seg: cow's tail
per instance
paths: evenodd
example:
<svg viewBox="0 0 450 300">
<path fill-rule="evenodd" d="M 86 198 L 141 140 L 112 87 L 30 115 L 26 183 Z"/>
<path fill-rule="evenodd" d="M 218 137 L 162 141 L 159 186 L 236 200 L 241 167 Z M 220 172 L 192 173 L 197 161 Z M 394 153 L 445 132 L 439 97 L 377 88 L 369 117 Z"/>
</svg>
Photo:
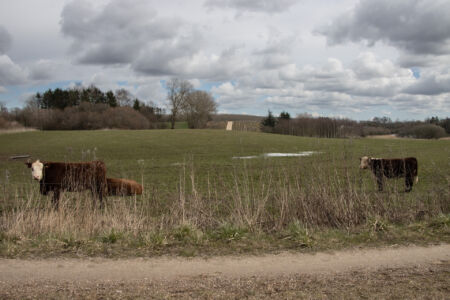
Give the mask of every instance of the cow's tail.
<svg viewBox="0 0 450 300">
<path fill-rule="evenodd" d="M 416 165 L 415 172 L 414 176 L 415 174 L 415 183 L 417 184 L 419 180 L 418 173 L 418 164 L 416 159 Z"/>
</svg>

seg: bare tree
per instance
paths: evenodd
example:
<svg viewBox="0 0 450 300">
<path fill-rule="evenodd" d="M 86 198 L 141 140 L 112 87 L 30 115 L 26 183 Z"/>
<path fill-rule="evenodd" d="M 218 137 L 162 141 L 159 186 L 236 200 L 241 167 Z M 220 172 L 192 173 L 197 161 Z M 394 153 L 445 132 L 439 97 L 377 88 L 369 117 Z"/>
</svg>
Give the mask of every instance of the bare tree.
<svg viewBox="0 0 450 300">
<path fill-rule="evenodd" d="M 115 96 L 119 106 L 123 107 L 126 106 L 132 106 L 132 97 L 131 93 L 127 90 L 123 88 L 122 88 L 115 91 Z"/>
<path fill-rule="evenodd" d="M 191 128 L 202 128 L 206 127 L 207 122 L 211 120 L 211 115 L 217 112 L 217 105 L 214 100 L 213 96 L 209 93 L 204 91 L 192 91 L 188 96 L 185 103 L 184 107 L 184 111 L 186 114 L 188 125 Z"/>
<path fill-rule="evenodd" d="M 193 88 L 191 83 L 185 80 L 181 80 L 177 78 L 173 78 L 167 81 L 166 86 L 168 94 L 167 98 L 169 102 L 169 106 L 171 111 L 170 122 L 171 120 L 171 129 L 174 129 L 176 119 L 179 113 L 182 112 L 186 104 L 186 100 L 188 96 L 192 92 Z"/>
</svg>

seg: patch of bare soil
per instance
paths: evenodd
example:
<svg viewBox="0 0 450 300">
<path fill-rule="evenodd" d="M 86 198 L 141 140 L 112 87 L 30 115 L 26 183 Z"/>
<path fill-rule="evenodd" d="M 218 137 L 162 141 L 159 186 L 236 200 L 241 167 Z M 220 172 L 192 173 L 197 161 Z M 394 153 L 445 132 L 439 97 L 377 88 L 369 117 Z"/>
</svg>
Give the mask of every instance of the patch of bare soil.
<svg viewBox="0 0 450 300">
<path fill-rule="evenodd" d="M 373 135 L 367 136 L 367 138 L 378 139 L 397 139 L 401 138 L 399 137 L 394 134 L 389 134 L 387 135 Z"/>
<path fill-rule="evenodd" d="M 29 298 L 33 299 L 50 298 L 60 299 L 69 298 L 109 298 L 113 299 L 126 298 L 200 298 L 207 299 L 252 298 L 256 299 L 285 298 L 448 298 L 450 294 L 450 245 L 445 244 L 431 247 L 405 247 L 357 250 L 312 254 L 284 253 L 276 255 L 241 257 L 217 257 L 208 259 L 196 258 L 191 259 L 171 258 L 128 259 L 112 260 L 95 258 L 91 259 L 0 260 L 0 298 Z"/>
</svg>

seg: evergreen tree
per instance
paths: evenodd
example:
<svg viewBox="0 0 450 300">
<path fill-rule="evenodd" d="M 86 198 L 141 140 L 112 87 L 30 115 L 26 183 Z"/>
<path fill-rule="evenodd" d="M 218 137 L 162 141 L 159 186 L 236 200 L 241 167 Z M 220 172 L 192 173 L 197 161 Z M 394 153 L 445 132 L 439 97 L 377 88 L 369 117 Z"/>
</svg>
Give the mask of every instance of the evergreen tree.
<svg viewBox="0 0 450 300">
<path fill-rule="evenodd" d="M 276 124 L 277 123 L 275 118 L 270 110 L 268 112 L 268 116 L 264 119 L 262 121 L 262 126 L 266 127 L 270 127 L 274 128 Z"/>
<path fill-rule="evenodd" d="M 134 101 L 133 105 L 133 109 L 137 110 L 138 111 L 140 110 L 141 106 L 141 105 L 140 101 L 136 98 Z"/>
<path fill-rule="evenodd" d="M 287 112 L 284 111 L 280 113 L 279 119 L 288 120 L 290 120 L 290 114 Z"/>
</svg>

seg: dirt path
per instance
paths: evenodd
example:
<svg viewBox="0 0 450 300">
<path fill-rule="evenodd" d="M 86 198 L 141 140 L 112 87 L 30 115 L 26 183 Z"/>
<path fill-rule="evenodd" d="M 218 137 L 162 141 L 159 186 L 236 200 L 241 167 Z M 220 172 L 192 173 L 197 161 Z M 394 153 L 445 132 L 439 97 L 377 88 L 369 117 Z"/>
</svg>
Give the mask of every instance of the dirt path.
<svg viewBox="0 0 450 300">
<path fill-rule="evenodd" d="M 154 258 L 108 259 L 97 258 L 87 259 L 48 259 L 34 260 L 0 259 L 0 298 L 37 296 L 52 291 L 55 298 L 66 297 L 71 298 L 75 296 L 96 298 L 102 295 L 108 298 L 124 296 L 123 291 L 133 286 L 125 295 L 132 297 L 147 297 L 149 291 L 160 296 L 202 297 L 217 296 L 211 292 L 222 286 L 224 290 L 224 296 L 233 296 L 235 290 L 245 292 L 254 287 L 256 295 L 260 296 L 258 288 L 252 285 L 260 283 L 265 288 L 268 282 L 283 284 L 290 281 L 298 283 L 310 277 L 309 287 L 314 286 L 314 281 L 327 280 L 331 282 L 343 276 L 346 283 L 368 276 L 383 276 L 388 269 L 392 271 L 388 281 L 392 281 L 395 272 L 400 272 L 399 279 L 409 276 L 419 276 L 418 281 L 423 283 L 430 270 L 434 270 L 431 275 L 443 277 L 435 278 L 431 282 L 442 282 L 436 289 L 449 297 L 450 289 L 445 290 L 445 286 L 450 286 L 449 266 L 450 256 L 450 244 L 424 247 L 419 246 L 341 251 L 332 253 L 305 254 L 297 253 L 288 253 L 260 256 L 200 258 Z M 176 290 L 174 294 L 163 294 L 179 286 L 186 286 L 182 291 Z M 250 286 L 235 289 L 239 286 L 247 280 Z M 99 287 L 104 287 L 103 294 L 99 293 Z M 352 296 L 347 294 L 333 294 L 337 296 Z M 277 294 L 284 297 L 291 294 Z M 192 291 L 202 292 L 192 295 Z M 122 292 L 115 293 L 114 288 Z M 90 290 L 91 294 L 82 293 Z M 199 290 L 199 285 L 204 287 Z"/>
</svg>

